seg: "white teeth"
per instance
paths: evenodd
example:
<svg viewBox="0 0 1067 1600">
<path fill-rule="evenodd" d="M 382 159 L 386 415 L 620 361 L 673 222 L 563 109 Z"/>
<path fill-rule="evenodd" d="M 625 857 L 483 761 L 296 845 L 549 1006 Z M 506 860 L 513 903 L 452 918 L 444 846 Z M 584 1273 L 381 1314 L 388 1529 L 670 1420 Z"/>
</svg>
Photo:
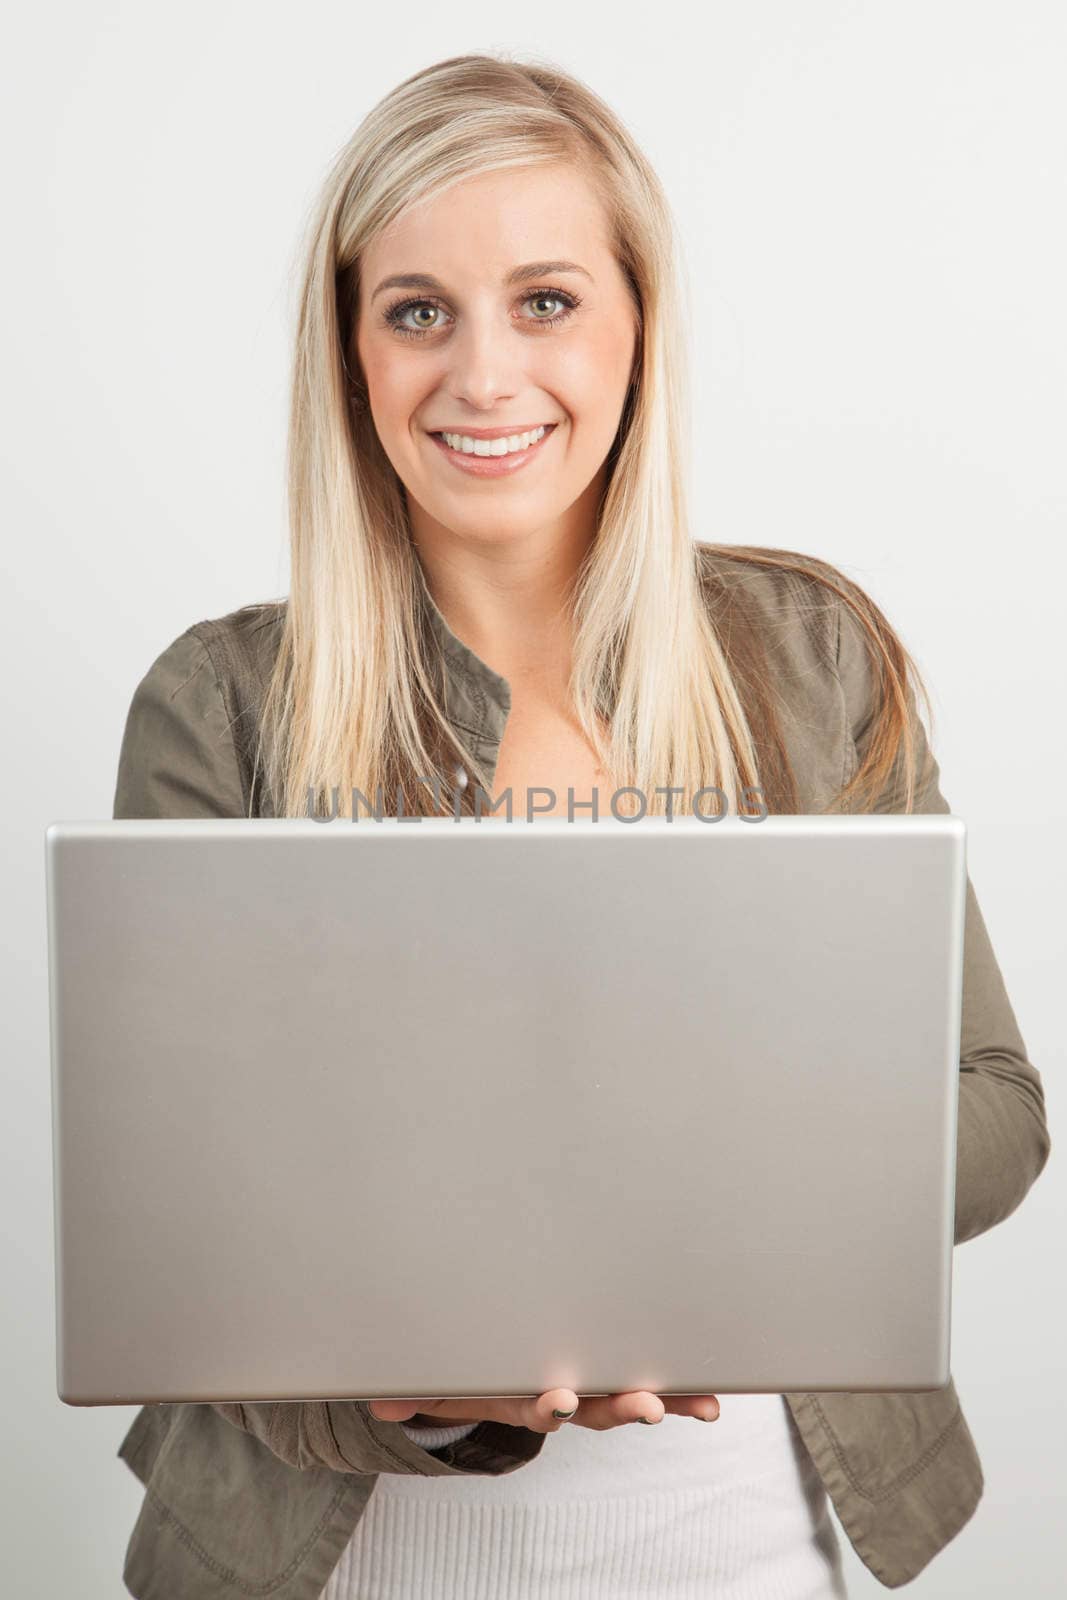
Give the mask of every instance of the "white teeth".
<svg viewBox="0 0 1067 1600">
<path fill-rule="evenodd" d="M 501 456 L 525 449 L 542 438 L 548 430 L 544 425 L 534 430 L 521 434 L 491 439 L 477 439 L 461 434 L 445 433 L 441 435 L 450 447 L 463 453 L 474 454 L 481 456 Z"/>
</svg>

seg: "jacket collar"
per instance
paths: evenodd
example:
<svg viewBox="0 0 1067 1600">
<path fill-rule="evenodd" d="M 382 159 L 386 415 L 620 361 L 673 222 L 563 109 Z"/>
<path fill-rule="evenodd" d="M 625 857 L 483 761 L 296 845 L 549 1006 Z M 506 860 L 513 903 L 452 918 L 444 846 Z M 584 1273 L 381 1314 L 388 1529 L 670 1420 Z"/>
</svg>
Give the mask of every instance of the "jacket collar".
<svg viewBox="0 0 1067 1600">
<path fill-rule="evenodd" d="M 439 650 L 432 667 L 447 717 L 466 743 L 474 743 L 477 758 L 494 771 L 500 743 L 511 707 L 510 683 L 462 642 L 450 627 L 430 593 L 421 559 L 413 547 L 420 591 L 426 618 Z"/>
</svg>

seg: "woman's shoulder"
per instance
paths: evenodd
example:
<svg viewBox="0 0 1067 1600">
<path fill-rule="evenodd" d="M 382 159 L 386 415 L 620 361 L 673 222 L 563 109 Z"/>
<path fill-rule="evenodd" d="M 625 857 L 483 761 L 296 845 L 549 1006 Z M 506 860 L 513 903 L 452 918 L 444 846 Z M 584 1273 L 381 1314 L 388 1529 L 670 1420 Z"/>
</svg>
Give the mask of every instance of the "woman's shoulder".
<svg viewBox="0 0 1067 1600">
<path fill-rule="evenodd" d="M 205 707 L 219 702 L 233 719 L 260 699 L 279 647 L 287 604 L 285 599 L 250 603 L 223 614 L 194 621 L 157 653 L 138 684 L 136 694 L 142 698 L 166 698 L 174 714 L 203 715 Z"/>
<path fill-rule="evenodd" d="M 121 817 L 246 815 L 251 783 L 250 757 L 264 689 L 278 647 L 287 601 L 256 602 L 190 624 L 158 651 L 136 685 L 125 718 L 113 815 Z"/>
<path fill-rule="evenodd" d="M 807 675 L 819 668 L 835 674 L 843 609 L 849 609 L 841 596 L 854 586 L 848 577 L 832 564 L 804 552 L 783 548 L 696 542 L 697 570 L 706 605 L 726 649 L 735 638 L 742 647 L 751 640 L 779 671 Z"/>
<path fill-rule="evenodd" d="M 220 684 L 235 663 L 246 657 L 260 655 L 272 655 L 277 649 L 288 602 L 284 599 L 249 603 L 224 614 L 193 621 L 160 650 L 147 671 L 158 676 L 181 676 L 186 665 L 193 664 L 199 669 L 213 664 Z"/>
<path fill-rule="evenodd" d="M 258 600 L 192 624 L 188 632 L 200 641 L 213 662 L 214 671 L 234 715 L 246 714 L 261 701 L 280 645 L 288 600 Z"/>
<path fill-rule="evenodd" d="M 219 616 L 203 619 L 190 625 L 186 632 L 200 641 L 214 662 L 220 681 L 235 679 L 239 682 L 249 675 L 258 682 L 277 654 L 288 603 L 286 599 L 252 602 Z"/>
<path fill-rule="evenodd" d="M 906 703 L 916 739 L 926 743 L 916 709 L 917 667 L 893 625 L 870 593 L 836 566 L 808 553 L 781 548 L 699 543 L 697 549 L 702 590 L 721 645 L 732 670 L 755 697 L 770 689 L 797 763 L 803 764 L 821 742 L 827 745 L 822 757 L 826 770 L 854 771 L 870 734 L 897 715 L 893 708 Z"/>
<path fill-rule="evenodd" d="M 200 619 L 190 624 L 161 650 L 150 665 L 141 686 L 165 688 L 171 700 L 180 699 L 194 716 L 200 704 L 219 699 L 233 719 L 261 698 L 278 650 L 287 606 L 285 599 L 250 603 L 220 615 Z"/>
</svg>

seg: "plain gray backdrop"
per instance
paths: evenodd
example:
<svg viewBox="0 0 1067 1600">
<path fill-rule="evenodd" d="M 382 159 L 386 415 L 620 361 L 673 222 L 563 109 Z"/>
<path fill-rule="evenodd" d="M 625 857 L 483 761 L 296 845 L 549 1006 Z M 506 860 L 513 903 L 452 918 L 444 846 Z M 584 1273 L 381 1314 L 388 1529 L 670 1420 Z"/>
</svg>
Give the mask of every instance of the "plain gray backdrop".
<svg viewBox="0 0 1067 1600">
<path fill-rule="evenodd" d="M 1055 1147 L 1064 1056 L 1064 654 L 1067 209 L 1067 12 L 1058 4 L 926 0 L 541 8 L 506 16 L 496 3 L 373 9 L 336 4 L 126 4 L 44 4 L 9 21 L 1 107 L 5 195 L 3 712 L 5 718 L 3 1223 L 5 1310 L 4 1590 L 25 1600 L 118 1600 L 124 1549 L 144 1491 L 115 1452 L 135 1410 L 64 1407 L 55 1394 L 51 1104 L 44 890 L 44 830 L 51 820 L 110 817 L 120 738 L 133 688 L 157 654 L 192 622 L 287 592 L 283 464 L 295 254 L 306 211 L 334 154 L 377 98 L 423 65 L 473 48 L 536 52 L 581 75 L 621 113 L 659 170 L 681 225 L 692 310 L 695 537 L 802 549 L 839 564 L 877 598 L 915 655 L 931 689 L 944 793 L 969 826 L 968 864 L 1031 1058 L 1043 1074 Z M 1056 1153 L 1019 1213 L 955 1253 L 953 1371 L 988 1483 L 976 1516 L 912 1586 L 929 1600 L 1061 1594 L 1064 1397 L 1063 1165 Z M 883 1593 L 842 1536 L 851 1594 Z"/>
</svg>

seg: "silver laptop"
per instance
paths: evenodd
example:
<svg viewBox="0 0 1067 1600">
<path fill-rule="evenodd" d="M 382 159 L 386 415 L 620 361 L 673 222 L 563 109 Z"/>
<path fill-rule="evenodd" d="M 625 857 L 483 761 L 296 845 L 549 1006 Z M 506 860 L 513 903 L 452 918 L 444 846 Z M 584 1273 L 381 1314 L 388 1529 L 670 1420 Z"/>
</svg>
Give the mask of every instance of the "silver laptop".
<svg viewBox="0 0 1067 1600">
<path fill-rule="evenodd" d="M 523 822 L 243 820 L 53 822 L 46 833 L 53 1106 L 58 1396 L 71 1405 L 528 1394 L 566 1385 L 581 1394 L 935 1389 L 949 1381 L 955 1160 L 966 870 L 963 820 L 938 814 Z"/>
</svg>

